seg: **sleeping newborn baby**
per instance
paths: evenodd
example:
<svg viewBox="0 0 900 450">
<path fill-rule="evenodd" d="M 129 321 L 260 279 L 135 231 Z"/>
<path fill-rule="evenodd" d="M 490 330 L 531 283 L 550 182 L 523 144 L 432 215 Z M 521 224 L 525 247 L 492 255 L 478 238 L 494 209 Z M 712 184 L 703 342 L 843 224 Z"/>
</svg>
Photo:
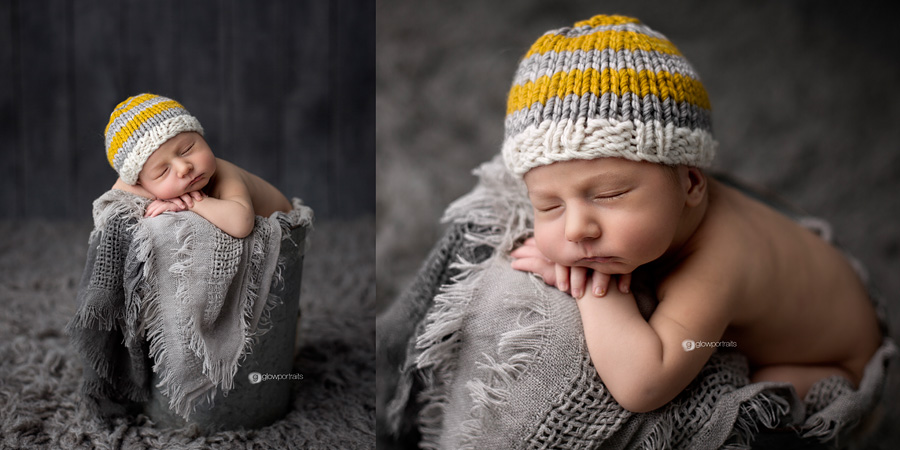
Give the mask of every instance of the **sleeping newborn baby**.
<svg viewBox="0 0 900 450">
<path fill-rule="evenodd" d="M 627 410 L 645 412 L 659 408 L 677 396 L 695 378 L 716 348 L 695 343 L 733 342 L 751 363 L 751 380 L 792 382 L 800 398 L 820 379 L 839 375 L 858 387 L 866 365 L 883 340 L 876 314 L 865 287 L 843 254 L 808 230 L 765 205 L 707 176 L 703 169 L 711 164 L 716 146 L 711 134 L 708 98 L 693 69 L 671 42 L 631 17 L 598 16 L 570 27 L 544 34 L 523 59 L 510 93 L 503 154 L 508 170 L 524 180 L 534 212 L 534 238 L 512 253 L 514 268 L 535 273 L 578 299 L 587 346 L 596 370 L 615 399 Z M 654 285 L 659 304 L 648 320 L 643 318 L 627 285 L 631 275 Z M 608 290 L 610 276 L 618 280 Z"/>
<path fill-rule="evenodd" d="M 256 215 L 267 217 L 277 211 L 291 211 L 291 203 L 278 189 L 259 177 L 227 161 L 215 157 L 203 136 L 203 130 L 198 120 L 176 101 L 153 94 L 142 94 L 128 98 L 115 108 L 105 131 L 107 159 L 120 176 L 112 188 L 129 192 L 154 200 L 147 207 L 145 217 L 153 217 L 167 211 L 193 211 L 235 238 L 244 238 L 252 232 Z"/>
</svg>

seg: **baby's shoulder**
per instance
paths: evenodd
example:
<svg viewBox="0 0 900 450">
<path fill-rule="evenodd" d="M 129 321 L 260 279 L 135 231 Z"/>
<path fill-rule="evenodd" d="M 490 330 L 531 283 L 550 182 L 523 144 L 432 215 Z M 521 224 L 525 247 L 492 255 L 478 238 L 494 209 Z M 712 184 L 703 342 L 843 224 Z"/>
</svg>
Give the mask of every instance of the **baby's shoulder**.
<svg viewBox="0 0 900 450">
<path fill-rule="evenodd" d="M 220 158 L 216 158 L 216 171 L 221 175 L 233 177 L 237 176 L 242 177 L 246 170 L 245 170 L 233 163 L 226 160 Z"/>
<path fill-rule="evenodd" d="M 663 296 L 667 293 L 689 290 L 699 294 L 706 292 L 713 296 L 721 298 L 735 290 L 732 288 L 744 282 L 744 267 L 736 253 L 735 249 L 727 249 L 720 245 L 708 245 L 693 250 L 683 258 L 667 272 L 658 274 L 659 295 Z"/>
<path fill-rule="evenodd" d="M 231 183 L 240 184 L 240 190 L 249 197 L 257 214 L 264 216 L 268 216 L 275 211 L 290 211 L 292 207 L 291 204 L 283 194 L 271 184 L 259 176 L 232 163 L 217 158 L 217 165 L 225 170 L 223 174 L 225 177 L 231 179 Z"/>
<path fill-rule="evenodd" d="M 204 190 L 211 196 L 218 198 L 225 196 L 232 196 L 236 194 L 245 195 L 247 194 L 241 194 L 248 190 L 246 175 L 246 171 L 238 166 L 226 160 L 220 158 L 216 158 L 216 167 L 215 174 L 208 185 Z"/>
<path fill-rule="evenodd" d="M 692 237 L 676 263 L 669 265 L 669 269 L 657 275 L 657 293 L 660 299 L 675 296 L 680 297 L 687 296 L 704 298 L 728 303 L 738 301 L 742 292 L 750 282 L 751 275 L 748 270 L 754 264 L 749 261 L 765 259 L 756 254 L 764 249 L 748 244 L 746 233 L 728 222 L 727 219 L 710 217 L 701 229 Z"/>
</svg>

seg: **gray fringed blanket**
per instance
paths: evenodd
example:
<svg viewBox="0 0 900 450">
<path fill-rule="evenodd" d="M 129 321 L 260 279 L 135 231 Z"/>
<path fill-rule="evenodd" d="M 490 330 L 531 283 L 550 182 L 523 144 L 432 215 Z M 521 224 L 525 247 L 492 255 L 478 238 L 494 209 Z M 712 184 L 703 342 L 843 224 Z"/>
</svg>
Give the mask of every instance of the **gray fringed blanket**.
<svg viewBox="0 0 900 450">
<path fill-rule="evenodd" d="M 149 219 L 142 218 L 149 200 L 123 191 L 111 190 L 94 201 L 94 229 L 90 236 L 87 260 L 78 293 L 78 310 L 66 328 L 72 344 L 84 360 L 83 397 L 103 415 L 122 414 L 130 406 L 148 400 L 150 392 L 150 369 L 159 374 L 161 391 L 170 399 L 170 408 L 186 419 L 200 401 L 213 401 L 218 387 L 223 393 L 231 389 L 239 361 L 250 349 L 255 336 L 266 331 L 267 312 L 281 300 L 268 295 L 270 286 L 279 276 L 279 254 L 282 236 L 289 236 L 290 227 L 312 224 L 312 210 L 295 198 L 291 213 L 274 213 L 270 218 L 257 217 L 253 232 L 247 238 L 237 239 L 228 235 L 197 214 L 190 212 L 168 213 Z"/>
<path fill-rule="evenodd" d="M 444 220 L 450 224 L 444 239 L 435 247 L 412 286 L 378 320 L 378 380 L 377 393 L 379 446 L 445 449 L 512 448 L 745 448 L 764 435 L 797 443 L 802 439 L 845 444 L 855 427 L 879 404 L 887 364 L 897 349 L 889 337 L 869 362 L 859 388 L 854 390 L 837 376 L 815 384 L 804 401 L 798 398 L 789 383 L 750 383 L 747 359 L 737 351 L 719 348 L 689 387 L 670 403 L 650 413 L 634 414 L 618 405 L 597 376 L 586 350 L 580 316 L 572 299 L 531 275 L 510 269 L 508 253 L 519 240 L 531 232 L 531 208 L 522 184 L 507 174 L 498 157 L 475 172 L 481 177 L 477 188 L 447 208 Z M 647 318 L 655 306 L 652 290 L 633 285 L 642 312 Z"/>
</svg>

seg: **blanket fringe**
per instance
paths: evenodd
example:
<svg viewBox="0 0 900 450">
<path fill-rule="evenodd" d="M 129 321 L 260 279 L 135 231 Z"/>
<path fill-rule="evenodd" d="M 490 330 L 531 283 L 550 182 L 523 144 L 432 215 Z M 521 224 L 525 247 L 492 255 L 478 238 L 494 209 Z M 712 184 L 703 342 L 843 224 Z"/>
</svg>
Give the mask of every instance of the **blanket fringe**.
<svg viewBox="0 0 900 450">
<path fill-rule="evenodd" d="M 653 427 L 640 444 L 640 448 L 643 450 L 662 450 L 670 447 L 670 443 L 672 439 L 674 429 L 671 422 L 661 420 L 656 422 Z"/>
<path fill-rule="evenodd" d="M 507 300 L 510 305 L 524 310 L 519 316 L 519 323 L 523 322 L 531 316 L 538 316 L 532 324 L 508 331 L 500 335 L 497 350 L 499 359 L 495 359 L 488 355 L 483 355 L 487 362 L 477 362 L 475 367 L 485 375 L 466 383 L 474 404 L 470 412 L 472 418 L 461 423 L 463 448 L 477 448 L 474 439 L 489 432 L 485 426 L 492 414 L 497 414 L 505 408 L 510 398 L 512 386 L 538 358 L 539 351 L 547 346 L 549 319 L 549 312 L 539 296 Z M 536 284 L 542 283 L 533 277 L 528 277 L 530 281 Z M 485 263 L 495 262 L 490 259 Z M 539 290 L 544 286 L 536 286 Z"/>
<path fill-rule="evenodd" d="M 477 245 L 487 245 L 502 253 L 510 252 L 520 239 L 533 232 L 532 207 L 528 199 L 524 182 L 512 176 L 505 168 L 501 158 L 498 156 L 473 171 L 479 178 L 479 183 L 470 193 L 453 202 L 446 210 L 442 219 L 444 223 L 452 223 L 472 224 L 489 229 L 484 232 L 470 233 L 466 235 L 467 240 Z"/>
<path fill-rule="evenodd" d="M 864 374 L 857 389 L 832 400 L 829 405 L 807 418 L 801 429 L 804 437 L 814 437 L 823 442 L 838 439 L 845 431 L 854 429 L 865 417 L 865 412 L 871 411 L 873 407 L 883 395 L 887 367 L 896 361 L 899 352 L 897 346 L 890 337 L 886 337 L 879 348 L 867 364 L 864 370 Z M 855 414 L 841 414 L 841 410 L 836 410 L 835 405 L 839 399 L 845 397 L 851 398 L 850 404 L 854 405 Z M 854 420 L 846 420 L 849 415 Z"/>
<path fill-rule="evenodd" d="M 153 371 L 158 374 L 159 381 L 156 387 L 170 400 L 169 407 L 181 415 L 187 410 L 187 406 L 178 399 L 183 399 L 183 391 L 181 386 L 177 386 L 171 382 L 173 375 L 167 364 L 169 359 L 168 350 L 164 338 L 165 333 L 163 319 L 159 299 L 159 289 L 145 289 L 144 286 L 156 286 L 159 281 L 156 260 L 153 256 L 153 242 L 149 227 L 137 227 L 133 235 L 133 245 L 136 255 L 136 260 L 143 263 L 142 283 L 139 292 L 135 294 L 143 305 L 143 327 L 149 346 L 149 356 L 154 362 Z"/>
<path fill-rule="evenodd" d="M 460 341 L 459 336 L 474 289 L 479 285 L 484 268 L 495 261 L 491 258 L 476 264 L 460 258 L 449 267 L 458 272 L 447 285 L 441 286 L 439 294 L 435 296 L 433 307 L 424 320 L 424 327 L 416 342 L 416 348 L 422 351 L 414 362 L 425 387 L 419 395 L 420 402 L 425 405 L 419 414 L 418 423 L 422 437 L 421 448 L 439 448 L 444 414 L 448 399 L 447 389 L 455 372 Z M 479 178 L 479 184 L 471 193 L 452 203 L 445 212 L 442 222 L 475 225 L 478 230 L 466 233 L 463 239 L 477 246 L 485 245 L 495 249 L 495 254 L 508 253 L 519 239 L 531 232 L 531 206 L 525 194 L 524 184 L 507 173 L 499 157 L 473 171 Z M 501 338 L 501 355 L 509 355 L 508 361 L 498 362 L 490 358 L 479 367 L 489 373 L 490 382 L 471 382 L 467 385 L 474 401 L 473 418 L 462 424 L 464 432 L 471 437 L 483 431 L 481 417 L 503 404 L 509 392 L 502 386 L 509 386 L 532 360 L 535 343 L 523 336 L 534 331 L 510 332 Z M 535 305 L 529 305 L 528 311 L 546 315 Z M 400 407 L 395 403 L 406 399 L 396 398 L 392 407 Z M 543 326 L 535 323 L 533 327 Z"/>
<path fill-rule="evenodd" d="M 66 328 L 67 333 L 72 334 L 72 330 L 76 328 L 91 329 L 109 331 L 119 328 L 119 322 L 125 318 L 125 313 L 123 308 L 112 305 L 110 301 L 100 305 L 83 305 L 70 320 Z"/>
<path fill-rule="evenodd" d="M 736 418 L 733 428 L 723 448 L 730 449 L 741 449 L 749 447 L 753 440 L 754 436 L 758 434 L 760 425 L 766 429 L 773 429 L 779 426 L 783 417 L 790 413 L 791 405 L 788 400 L 772 392 L 763 391 L 741 404 L 739 413 Z"/>
<path fill-rule="evenodd" d="M 227 377 L 221 379 L 223 372 L 218 373 L 219 378 L 213 378 L 215 382 L 219 381 L 224 394 L 233 389 L 233 379 L 238 369 L 239 363 L 251 350 L 258 338 L 262 333 L 258 327 L 260 322 L 265 320 L 258 316 L 254 324 L 255 308 L 260 298 L 262 267 L 262 263 L 269 251 L 263 244 L 263 241 L 268 242 L 272 239 L 279 244 L 281 240 L 270 236 L 269 239 L 255 239 L 249 260 L 250 267 L 247 294 L 248 298 L 244 305 L 241 317 L 241 330 L 244 336 L 244 342 L 235 360 L 227 362 L 230 372 Z M 262 309 L 261 314 L 270 313 L 276 302 L 280 303 L 280 299 L 273 299 L 272 295 L 267 295 L 266 302 Z M 274 228 L 280 237 L 281 228 Z M 248 333 L 247 330 L 254 328 L 257 327 L 253 333 Z M 257 219 L 257 226 L 260 226 L 261 219 Z M 226 367 L 220 367 L 219 371 L 224 371 Z M 270 324 L 270 319 L 266 318 L 266 322 Z"/>
<path fill-rule="evenodd" d="M 419 398 L 425 406 L 420 412 L 418 420 L 422 439 L 420 446 L 424 448 L 438 449 L 442 427 L 444 411 L 448 401 L 446 389 L 452 382 L 452 375 L 456 369 L 456 358 L 460 343 L 459 335 L 465 316 L 466 307 L 471 299 L 471 286 L 477 285 L 480 273 L 476 273 L 480 265 L 470 263 L 460 258 L 458 262 L 450 266 L 459 271 L 450 285 L 441 287 L 441 292 L 434 298 L 434 306 L 425 319 L 425 324 L 422 334 L 417 338 L 416 347 L 422 350 L 415 362 L 426 386 L 420 394 Z"/>
</svg>

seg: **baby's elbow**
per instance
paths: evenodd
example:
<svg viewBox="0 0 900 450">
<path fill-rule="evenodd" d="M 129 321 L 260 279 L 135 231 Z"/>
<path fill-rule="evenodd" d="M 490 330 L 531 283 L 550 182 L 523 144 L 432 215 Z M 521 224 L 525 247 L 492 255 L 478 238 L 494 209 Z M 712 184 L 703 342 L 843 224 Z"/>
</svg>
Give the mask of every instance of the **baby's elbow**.
<svg viewBox="0 0 900 450">
<path fill-rule="evenodd" d="M 251 234 L 252 230 L 252 229 L 248 231 L 240 230 L 236 230 L 233 234 L 232 232 L 231 236 L 238 239 L 242 239 L 247 237 Z"/>
<path fill-rule="evenodd" d="M 245 238 L 249 236 L 252 232 L 254 227 L 254 221 L 251 217 L 251 220 L 244 222 L 238 231 L 239 236 L 236 236 L 240 238 Z"/>
<path fill-rule="evenodd" d="M 612 387 L 606 385 L 614 399 L 625 409 L 634 413 L 644 413 L 653 411 L 667 404 L 671 399 L 663 393 L 660 386 L 655 386 L 650 383 L 635 379 Z"/>
<path fill-rule="evenodd" d="M 235 238 L 241 239 L 245 238 L 251 234 L 253 230 L 255 222 L 255 218 L 251 215 L 249 219 L 245 218 L 241 218 L 241 220 L 236 221 L 231 228 L 228 233 L 230 235 Z"/>
<path fill-rule="evenodd" d="M 644 399 L 636 398 L 623 398 L 622 400 L 616 399 L 619 404 L 625 409 L 633 413 L 647 413 L 655 410 L 664 405 L 665 403 L 660 404 L 653 402 L 649 402 Z"/>
</svg>

